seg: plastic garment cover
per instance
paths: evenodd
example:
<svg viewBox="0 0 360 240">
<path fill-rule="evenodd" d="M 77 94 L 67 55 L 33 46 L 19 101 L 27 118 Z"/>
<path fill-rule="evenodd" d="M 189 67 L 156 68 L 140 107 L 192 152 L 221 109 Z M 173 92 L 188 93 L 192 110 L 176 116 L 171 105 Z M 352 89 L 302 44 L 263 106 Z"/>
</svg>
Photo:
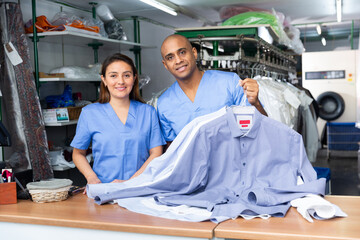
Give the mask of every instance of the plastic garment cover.
<svg viewBox="0 0 360 240">
<path fill-rule="evenodd" d="M 108 36 L 110 39 L 123 40 L 127 40 L 127 37 L 119 20 L 115 19 L 112 20 L 105 23 L 105 30 L 108 35 Z"/>
<path fill-rule="evenodd" d="M 290 24 L 291 21 L 289 17 L 286 17 L 285 21 L 284 22 L 284 30 L 290 40 L 289 45 L 290 48 L 294 50 L 294 52 L 298 54 L 302 54 L 304 50 L 304 46 L 300 39 L 300 34 L 301 34 L 299 29 Z"/>
<path fill-rule="evenodd" d="M 120 21 L 115 18 L 107 5 L 101 5 L 97 6 L 96 11 L 97 15 L 104 21 L 105 25 L 105 30 L 108 35 L 109 38 L 112 39 L 123 40 L 127 40 L 127 37 L 120 22 Z"/>
<path fill-rule="evenodd" d="M 310 109 L 310 104 L 312 103 L 313 99 L 306 95 L 305 91 L 299 89 L 288 83 L 283 82 L 279 82 L 271 78 L 267 77 L 256 76 L 254 79 L 258 80 L 259 88 L 259 98 L 270 118 L 272 118 L 285 124 L 297 131 L 302 135 L 307 155 L 310 162 L 314 162 L 316 159 L 317 152 L 320 146 L 316 122 L 316 118 L 312 113 Z"/>
<path fill-rule="evenodd" d="M 151 80 L 150 76 L 143 74 L 142 73 L 139 77 L 139 89 L 141 89 L 151 81 Z"/>
<path fill-rule="evenodd" d="M 67 66 L 56 68 L 51 70 L 50 73 L 64 73 L 64 74 L 66 78 L 81 79 L 92 79 L 97 80 L 95 79 L 101 80 L 100 73 L 101 64 L 100 63 L 89 66 L 87 69 L 87 67 L 71 66 Z"/>
<path fill-rule="evenodd" d="M 57 26 L 58 25 L 70 25 L 75 21 L 83 23 L 83 25 L 91 28 L 91 26 L 97 26 L 99 29 L 100 36 L 107 37 L 107 33 L 105 31 L 104 23 L 99 19 L 95 19 L 91 17 L 84 17 L 80 18 L 80 17 L 70 13 L 63 11 L 64 12 L 59 12 L 55 15 L 51 21 L 52 24 Z"/>
<path fill-rule="evenodd" d="M 270 118 L 272 118 L 283 123 L 292 128 L 294 128 L 294 119 L 296 112 L 292 107 L 286 100 L 284 95 L 285 87 L 271 78 L 266 77 L 256 76 L 254 79 L 258 81 L 260 87 L 259 89 L 260 93 L 259 94 L 259 98 L 263 105 Z"/>
<path fill-rule="evenodd" d="M 273 8 L 271 13 L 265 10 L 261 11 L 255 11 L 249 11 L 252 9 L 238 9 L 234 6 L 235 9 L 222 9 L 223 15 L 228 17 L 237 12 L 241 13 L 236 15 L 235 15 L 224 21 L 222 25 L 249 25 L 266 24 L 270 24 L 278 36 L 279 37 L 278 42 L 286 46 L 290 49 L 292 49 L 295 53 L 300 54 L 302 53 L 304 48 L 302 43 L 300 39 L 300 31 L 296 28 L 290 24 L 290 19 L 285 17 L 284 13 L 276 12 Z"/>
<path fill-rule="evenodd" d="M 1 79 L 0 84 L 3 95 L 2 101 L 4 106 L 5 113 L 3 115 L 8 125 L 7 127 L 12 137 L 12 144 L 11 149 L 14 153 L 11 158 L 13 161 L 9 163 L 14 169 L 19 170 L 33 168 L 33 176 L 34 180 L 47 179 L 53 177 L 52 169 L 50 164 L 46 133 L 41 111 L 40 104 L 36 89 L 33 74 L 33 70 L 30 63 L 30 57 L 27 40 L 24 32 L 22 16 L 19 4 L 15 3 L 1 4 L 0 10 L 1 12 L 1 35 L 3 43 L 12 43 L 22 59 L 23 62 L 15 66 L 12 65 L 9 59 L 4 53 L 4 48 L 0 48 Z"/>
<path fill-rule="evenodd" d="M 297 131 L 302 135 L 307 155 L 310 162 L 315 162 L 316 160 L 317 153 L 320 147 L 320 141 L 316 121 L 316 117 L 312 112 L 310 108 L 311 102 L 312 104 L 313 99 L 306 94 L 305 91 L 301 90 L 290 84 L 287 84 L 288 88 L 296 94 L 301 102 L 301 106 L 299 108 L 299 114 L 303 120 L 301 123 L 297 123 Z"/>
<path fill-rule="evenodd" d="M 147 104 L 151 105 L 152 106 L 156 109 L 157 109 L 157 102 L 159 97 L 160 97 L 163 92 L 164 92 L 169 88 L 166 88 L 156 93 L 153 93 L 153 97 L 148 101 L 147 100 Z"/>
</svg>

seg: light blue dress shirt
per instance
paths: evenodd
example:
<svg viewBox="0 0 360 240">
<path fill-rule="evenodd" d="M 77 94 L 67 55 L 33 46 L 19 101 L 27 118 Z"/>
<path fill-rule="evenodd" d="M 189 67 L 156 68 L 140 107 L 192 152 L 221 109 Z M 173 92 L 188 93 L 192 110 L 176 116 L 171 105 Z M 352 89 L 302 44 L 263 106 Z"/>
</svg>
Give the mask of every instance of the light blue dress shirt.
<svg viewBox="0 0 360 240">
<path fill-rule="evenodd" d="M 173 141 L 186 124 L 193 120 L 194 118 L 214 112 L 225 106 L 240 105 L 241 101 L 244 96 L 243 88 L 238 86 L 239 81 L 240 79 L 238 75 L 234 73 L 214 70 L 209 70 L 204 73 L 199 85 L 194 102 L 190 100 L 179 86 L 178 82 L 176 82 L 159 97 L 157 107 L 161 128 L 166 141 Z M 250 105 L 247 101 L 246 99 L 246 105 Z"/>
<path fill-rule="evenodd" d="M 227 218 L 235 218 L 241 214 L 252 215 L 269 214 L 273 216 L 284 216 L 289 208 L 291 200 L 302 197 L 310 193 L 323 195 L 325 188 L 325 179 L 318 179 L 315 171 L 307 158 L 301 135 L 285 125 L 262 115 L 253 107 L 232 107 L 207 115 L 212 119 L 204 124 L 190 122 L 191 128 L 186 127 L 179 135 L 181 141 L 174 140 L 175 146 L 160 157 L 154 159 L 140 176 L 123 183 L 117 184 L 88 185 L 88 197 L 94 197 L 98 204 L 118 199 L 147 196 L 153 196 L 158 203 L 169 205 L 183 205 L 205 208 L 213 213 L 211 218 L 221 222 Z M 239 124 L 242 118 L 248 119 L 247 127 L 242 124 L 243 130 Z M 297 185 L 298 176 L 302 178 L 304 184 Z M 207 116 L 202 116 L 203 121 Z"/>
<path fill-rule="evenodd" d="M 152 106 L 132 100 L 131 101 L 125 126 L 120 120 L 109 103 L 102 104 L 96 103 L 87 106 L 83 108 L 77 125 L 76 134 L 71 144 L 72 147 L 83 150 L 87 149 L 92 141 L 92 151 L 94 160 L 93 169 L 100 180 L 104 183 L 110 182 L 116 179 L 127 180 L 142 166 L 149 156 L 149 149 L 165 144 L 160 128 L 157 115 L 155 110 Z"/>
</svg>

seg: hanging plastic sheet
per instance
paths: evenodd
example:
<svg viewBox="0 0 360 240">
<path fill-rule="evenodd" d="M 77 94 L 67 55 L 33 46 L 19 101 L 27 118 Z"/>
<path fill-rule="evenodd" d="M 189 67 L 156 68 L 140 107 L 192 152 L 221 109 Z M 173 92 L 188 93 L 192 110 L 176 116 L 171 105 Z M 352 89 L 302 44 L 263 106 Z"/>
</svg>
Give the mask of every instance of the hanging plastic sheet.
<svg viewBox="0 0 360 240">
<path fill-rule="evenodd" d="M 23 63 L 14 66 L 7 55 L 5 55 L 4 48 L 0 48 L 1 79 L 0 84 L 3 95 L 2 99 L 5 112 L 3 116 L 7 123 L 7 126 L 12 138 L 12 144 L 11 149 L 14 153 L 11 157 L 11 164 L 14 169 L 19 170 L 33 168 L 33 180 L 47 179 L 53 177 L 53 172 L 50 164 L 46 133 L 41 111 L 40 104 L 35 85 L 30 59 L 29 49 L 24 31 L 24 25 L 21 10 L 19 4 L 15 3 L 4 3 L 0 5 L 1 35 L 3 43 L 11 43 L 14 47 L 13 51 L 17 51 Z"/>
</svg>

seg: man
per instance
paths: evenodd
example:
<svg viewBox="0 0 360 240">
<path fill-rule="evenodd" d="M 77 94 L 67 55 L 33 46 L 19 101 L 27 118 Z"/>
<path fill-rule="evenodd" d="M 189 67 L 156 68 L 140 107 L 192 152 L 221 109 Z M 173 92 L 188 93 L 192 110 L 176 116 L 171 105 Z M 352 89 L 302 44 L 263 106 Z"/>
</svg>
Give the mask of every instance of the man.
<svg viewBox="0 0 360 240">
<path fill-rule="evenodd" d="M 195 118 L 216 111 L 225 106 L 246 104 L 255 106 L 260 113 L 267 115 L 258 98 L 259 87 L 256 81 L 248 78 L 241 81 L 237 74 L 229 72 L 210 70 L 205 72 L 198 69 L 196 64 L 197 54 L 197 50 L 191 46 L 191 44 L 186 37 L 174 34 L 167 37 L 164 41 L 161 47 L 162 62 L 167 70 L 175 77 L 176 82 L 159 97 L 157 109 L 162 130 L 168 145 L 172 142 L 186 124 Z"/>
</svg>

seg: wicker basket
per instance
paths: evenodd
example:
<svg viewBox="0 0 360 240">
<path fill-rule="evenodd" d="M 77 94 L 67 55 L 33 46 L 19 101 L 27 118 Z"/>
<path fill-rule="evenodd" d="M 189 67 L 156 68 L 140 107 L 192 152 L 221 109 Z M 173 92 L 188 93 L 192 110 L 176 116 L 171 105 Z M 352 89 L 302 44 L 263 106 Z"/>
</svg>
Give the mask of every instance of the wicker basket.
<svg viewBox="0 0 360 240">
<path fill-rule="evenodd" d="M 66 200 L 68 196 L 68 192 L 71 186 L 67 187 L 61 188 L 60 189 L 48 190 L 29 190 L 29 192 L 31 195 L 33 201 L 38 203 L 53 202 L 61 201 Z"/>
<path fill-rule="evenodd" d="M 72 181 L 68 179 L 51 179 L 53 180 L 48 180 L 44 181 L 28 183 L 27 186 L 28 189 L 30 194 L 33 201 L 38 203 L 55 202 L 59 201 L 66 200 L 68 196 L 68 192 L 71 187 L 72 183 Z"/>
<path fill-rule="evenodd" d="M 69 120 L 77 120 L 79 118 L 82 108 L 83 107 L 67 107 L 69 118 Z"/>
</svg>

